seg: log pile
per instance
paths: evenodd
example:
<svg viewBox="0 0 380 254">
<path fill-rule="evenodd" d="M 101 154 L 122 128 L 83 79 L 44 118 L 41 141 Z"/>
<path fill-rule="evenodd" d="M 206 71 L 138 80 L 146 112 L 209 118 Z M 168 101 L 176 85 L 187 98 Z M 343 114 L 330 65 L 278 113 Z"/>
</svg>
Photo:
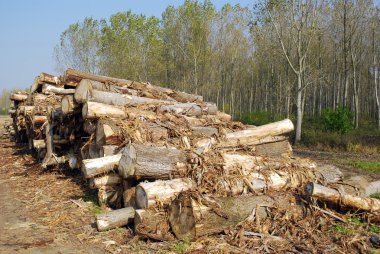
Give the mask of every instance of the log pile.
<svg viewBox="0 0 380 254">
<path fill-rule="evenodd" d="M 270 215 L 270 208 L 274 206 L 293 211 L 294 215 L 302 216 L 302 207 L 298 204 L 292 191 L 304 188 L 308 196 L 367 211 L 380 210 L 380 204 L 367 196 L 349 195 L 330 188 L 342 180 L 343 175 L 337 168 L 317 166 L 313 161 L 294 157 L 287 136 L 294 128 L 293 123 L 288 119 L 257 127 L 233 121 L 229 115 L 219 111 L 214 103 L 204 102 L 202 96 L 177 91 L 145 83 L 85 73 L 69 68 L 61 78 L 43 72 L 35 79 L 29 93 L 15 93 L 10 96 L 15 106 L 10 112 L 13 119 L 13 133 L 17 142 L 28 143 L 30 149 L 34 151 L 43 168 L 65 165 L 73 169 L 79 169 L 91 188 L 98 190 L 99 205 L 115 209 L 97 217 L 97 224 L 100 231 L 133 223 L 137 234 L 158 240 L 193 239 L 206 235 L 218 233 L 247 219 L 254 213 L 262 218 Z"/>
</svg>

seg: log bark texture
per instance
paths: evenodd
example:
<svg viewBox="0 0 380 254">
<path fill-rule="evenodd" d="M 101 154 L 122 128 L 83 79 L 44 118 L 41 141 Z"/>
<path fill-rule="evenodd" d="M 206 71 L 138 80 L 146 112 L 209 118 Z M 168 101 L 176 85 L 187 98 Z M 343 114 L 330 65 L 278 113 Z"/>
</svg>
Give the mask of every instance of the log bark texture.
<svg viewBox="0 0 380 254">
<path fill-rule="evenodd" d="M 154 206 L 158 204 L 163 204 L 168 203 L 178 195 L 179 193 L 193 189 L 196 185 L 191 179 L 187 178 L 177 178 L 179 179 L 167 180 L 163 181 L 159 180 L 152 182 L 143 182 L 136 186 L 136 204 L 137 208 L 142 209 L 148 208 Z"/>
<path fill-rule="evenodd" d="M 87 159 L 82 161 L 82 172 L 85 178 L 89 178 L 105 173 L 107 173 L 113 170 L 118 166 L 120 158 L 121 158 L 121 154 L 116 155 L 91 159 Z"/>
<path fill-rule="evenodd" d="M 361 197 L 348 194 L 341 193 L 337 190 L 315 183 L 309 182 L 305 187 L 305 192 L 310 196 L 321 200 L 330 202 L 338 204 L 356 209 L 367 211 L 376 211 L 380 210 L 380 200 L 373 198 Z"/>
<path fill-rule="evenodd" d="M 185 173 L 187 168 L 186 164 L 187 160 L 185 154 L 181 151 L 177 149 L 167 148 L 136 144 L 129 144 L 124 149 L 120 160 L 118 169 L 120 175 L 124 178 L 149 179 L 168 179 L 180 176 Z"/>
<path fill-rule="evenodd" d="M 111 211 L 106 213 L 100 214 L 96 216 L 96 222 L 98 230 L 99 231 L 104 231 L 119 227 L 121 227 L 133 222 L 135 215 L 135 209 L 131 207 L 126 207 L 128 208 L 124 208 Z"/>
<path fill-rule="evenodd" d="M 267 217 L 267 212 L 272 207 L 278 207 L 281 209 L 287 209 L 288 214 L 292 214 L 292 216 L 302 216 L 302 211 L 301 207 L 296 205 L 297 202 L 293 196 L 279 196 L 275 197 L 263 196 L 244 196 L 230 197 L 206 198 L 200 203 L 185 193 L 174 200 L 170 206 L 169 213 L 169 220 L 172 230 L 177 238 L 181 240 L 187 239 L 194 240 L 202 236 L 223 232 L 223 230 L 235 225 L 250 217 L 254 216 L 260 219 Z"/>
</svg>

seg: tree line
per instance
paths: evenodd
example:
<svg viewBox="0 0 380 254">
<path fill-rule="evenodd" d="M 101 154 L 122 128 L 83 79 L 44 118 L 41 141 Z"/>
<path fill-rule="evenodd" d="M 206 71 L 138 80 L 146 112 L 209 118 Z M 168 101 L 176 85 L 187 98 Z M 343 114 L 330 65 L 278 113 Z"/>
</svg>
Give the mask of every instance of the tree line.
<svg viewBox="0 0 380 254">
<path fill-rule="evenodd" d="M 314 0 L 262 0 L 249 7 L 227 4 L 218 10 L 209 0 L 203 1 L 187 0 L 178 7 L 168 6 L 160 18 L 136 14 L 130 11 L 117 13 L 107 19 L 86 18 L 82 21 L 71 25 L 61 34 L 60 41 L 55 50 L 57 69 L 61 71 L 69 67 L 100 74 L 140 81 L 144 81 L 189 92 L 203 95 L 206 100 L 216 102 L 220 109 L 238 118 L 249 112 L 268 112 L 272 114 L 296 118 L 297 123 L 296 142 L 301 139 L 302 120 L 304 116 L 319 117 L 324 109 L 348 108 L 354 115 L 354 126 L 358 129 L 363 119 L 370 120 L 380 128 L 379 62 L 380 56 L 380 11 L 373 0 L 338 0 L 334 1 Z"/>
</svg>

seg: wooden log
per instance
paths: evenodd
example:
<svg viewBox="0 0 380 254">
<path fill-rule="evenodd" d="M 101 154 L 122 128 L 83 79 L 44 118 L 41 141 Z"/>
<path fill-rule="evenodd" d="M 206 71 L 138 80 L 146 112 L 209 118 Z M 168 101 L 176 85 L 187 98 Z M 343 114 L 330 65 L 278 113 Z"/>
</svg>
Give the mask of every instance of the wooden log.
<svg viewBox="0 0 380 254">
<path fill-rule="evenodd" d="M 100 147 L 106 145 L 114 145 L 118 143 L 118 135 L 117 131 L 114 131 L 112 127 L 110 125 L 102 123 L 99 120 L 96 126 L 96 145 Z"/>
<path fill-rule="evenodd" d="M 57 85 L 62 83 L 60 78 L 56 76 L 42 72 L 38 77 L 39 82 L 42 83 L 48 83 L 55 84 Z"/>
<path fill-rule="evenodd" d="M 46 154 L 44 159 L 41 165 L 43 167 L 41 168 L 46 168 L 49 164 L 50 163 L 53 155 L 53 127 L 48 121 L 46 125 L 45 126 L 45 134 L 46 150 Z"/>
<path fill-rule="evenodd" d="M 167 180 L 163 181 L 159 180 L 152 182 L 143 182 L 136 186 L 136 204 L 137 208 L 142 209 L 148 208 L 154 206 L 158 204 L 163 204 L 170 203 L 179 193 L 190 190 L 196 187 L 196 185 L 191 179 L 187 178 L 177 178 L 179 179 Z"/>
<path fill-rule="evenodd" d="M 90 188 L 95 189 L 97 189 L 107 185 L 108 186 L 116 185 L 121 184 L 122 180 L 122 178 L 117 174 L 112 173 L 112 174 L 105 175 L 100 177 L 95 177 L 91 179 L 90 180 L 89 184 Z"/>
<path fill-rule="evenodd" d="M 89 120 L 85 120 L 83 124 L 83 129 L 86 133 L 91 135 L 92 134 L 96 132 L 96 121 Z"/>
<path fill-rule="evenodd" d="M 168 217 L 165 211 L 157 211 L 150 209 L 138 209 L 136 211 L 134 221 L 135 233 L 140 236 L 160 241 L 173 241 L 175 240 L 174 236 L 170 232 L 170 226 L 168 221 Z"/>
<path fill-rule="evenodd" d="M 110 156 L 92 159 L 87 159 L 82 161 L 82 172 L 85 178 L 89 178 L 106 173 L 107 173 L 113 170 L 118 166 L 121 157 L 121 153 L 116 155 Z"/>
<path fill-rule="evenodd" d="M 367 211 L 371 211 L 371 212 L 380 210 L 380 200 L 373 198 L 361 197 L 348 194 L 341 193 L 337 190 L 315 183 L 309 182 L 305 187 L 305 192 L 310 196 L 321 200 L 330 202 L 338 204 L 356 209 Z"/>
<path fill-rule="evenodd" d="M 109 186 L 105 185 L 98 189 L 98 202 L 101 207 L 108 207 L 114 209 L 118 209 L 122 208 L 122 194 L 123 196 L 122 187 L 119 185 Z"/>
<path fill-rule="evenodd" d="M 158 105 L 172 103 L 171 101 L 168 101 L 148 98 L 131 95 L 111 92 L 101 91 L 93 89 L 89 83 L 82 83 L 82 81 L 80 85 L 75 91 L 75 96 L 74 94 L 75 100 L 79 103 L 84 103 L 90 101 L 107 104 L 107 105 L 122 106 L 133 106 L 146 104 L 153 105 Z"/>
<path fill-rule="evenodd" d="M 33 118 L 33 126 L 42 126 L 46 121 L 47 123 L 47 116 L 34 115 Z"/>
<path fill-rule="evenodd" d="M 162 114 L 167 112 L 173 114 L 185 115 L 190 116 L 210 115 L 214 115 L 216 114 L 218 109 L 217 108 L 216 104 L 210 103 L 204 103 L 203 105 L 199 105 L 192 103 L 177 103 L 179 104 L 169 105 L 162 105 L 158 107 L 157 112 Z"/>
<path fill-rule="evenodd" d="M 72 69 L 68 69 L 65 73 L 65 78 L 66 82 L 69 81 L 74 81 L 79 83 L 83 79 L 88 79 L 104 83 L 105 84 L 113 84 L 120 87 L 127 87 L 136 90 L 154 95 L 155 98 L 159 98 L 166 99 L 168 96 L 180 102 L 198 102 L 203 100 L 202 96 L 183 93 L 184 92 L 175 91 L 170 89 L 152 85 L 148 83 L 145 83 L 109 77 L 97 75 L 81 72 L 77 70 Z"/>
<path fill-rule="evenodd" d="M 75 100 L 79 102 L 84 102 L 88 100 L 91 96 L 91 91 L 94 90 L 109 92 L 124 94 L 127 94 L 136 96 L 138 95 L 137 91 L 123 87 L 118 86 L 111 84 L 107 84 L 100 82 L 92 80 L 86 79 L 82 79 L 75 89 L 77 91 L 75 95 Z"/>
<path fill-rule="evenodd" d="M 57 87 L 49 84 L 43 84 L 42 89 L 42 93 L 43 93 L 47 95 L 51 94 L 62 95 L 71 95 L 75 93 L 75 89 L 66 89 L 61 87 Z"/>
<path fill-rule="evenodd" d="M 137 181 L 128 179 L 123 179 L 123 201 L 124 207 L 127 207 L 131 206 L 135 208 L 136 208 L 136 189 Z"/>
<path fill-rule="evenodd" d="M 8 112 L 9 115 L 12 115 L 16 113 L 16 110 L 14 109 L 9 109 Z"/>
<path fill-rule="evenodd" d="M 28 95 L 27 94 L 17 93 L 12 93 L 10 96 L 10 100 L 17 101 L 26 101 L 28 97 Z"/>
<path fill-rule="evenodd" d="M 33 147 L 37 150 L 39 150 L 45 148 L 46 146 L 45 140 L 33 140 Z"/>
<path fill-rule="evenodd" d="M 102 157 L 114 155 L 118 152 L 118 146 L 114 145 L 105 145 L 101 147 L 100 146 L 99 155 L 101 157 Z"/>
<path fill-rule="evenodd" d="M 99 146 L 98 146 L 94 143 L 92 143 L 88 145 L 88 150 L 89 154 L 88 154 L 90 159 L 93 159 L 98 158 L 103 156 L 100 156 L 100 150 Z"/>
<path fill-rule="evenodd" d="M 124 149 L 119 164 L 118 170 L 120 175 L 124 178 L 149 179 L 169 179 L 183 175 L 186 171 L 187 167 L 186 165 L 187 159 L 183 152 L 177 149 L 158 147 L 141 144 L 129 144 Z"/>
<path fill-rule="evenodd" d="M 64 115 L 72 114 L 73 113 L 78 109 L 79 109 L 80 105 L 74 100 L 74 96 L 72 95 L 67 95 L 63 97 L 61 103 L 61 108 Z"/>
<path fill-rule="evenodd" d="M 82 115 L 83 119 L 97 119 L 101 117 L 108 117 L 123 118 L 127 116 L 127 114 L 121 109 L 117 107 L 105 104 L 94 102 L 89 102 L 91 101 L 84 103 L 82 110 Z"/>
<path fill-rule="evenodd" d="M 296 199 L 292 196 L 279 195 L 275 197 L 263 196 L 243 196 L 211 198 L 205 197 L 200 203 L 189 195 L 182 193 L 171 204 L 169 208 L 169 220 L 172 230 L 177 238 L 181 240 L 187 239 L 194 240 L 202 236 L 220 233 L 224 230 L 234 226 L 243 221 L 252 217 L 261 220 L 267 217 L 272 207 L 276 207 L 282 210 L 286 209 L 288 214 L 295 217 L 302 217 L 302 208 L 296 205 Z"/>
<path fill-rule="evenodd" d="M 255 146 L 255 153 L 259 155 L 270 157 L 276 157 L 291 156 L 292 154 L 292 148 L 288 140 L 282 140 L 284 141 L 276 142 L 272 142 L 263 144 L 259 144 Z"/>
<path fill-rule="evenodd" d="M 44 161 L 44 168 L 51 166 L 56 166 L 62 164 L 64 164 L 69 161 L 70 157 L 68 156 L 58 156 L 60 157 L 55 156 L 51 156 L 45 163 Z"/>
<path fill-rule="evenodd" d="M 119 227 L 121 227 L 127 225 L 132 222 L 135 216 L 135 209 L 131 207 L 126 207 L 128 208 L 124 208 L 111 211 L 106 213 L 100 214 L 96 216 L 96 222 L 98 230 L 99 231 L 104 231 Z"/>
<path fill-rule="evenodd" d="M 213 127 L 195 126 L 190 128 L 192 129 L 192 134 L 195 136 L 199 136 L 212 137 L 210 136 L 214 135 L 218 134 L 218 129 Z"/>
<path fill-rule="evenodd" d="M 242 145 L 249 145 L 255 143 L 259 140 L 269 137 L 286 134 L 294 130 L 294 124 L 288 119 L 280 121 L 260 126 L 252 129 L 248 129 L 240 131 L 229 133 L 226 134 L 225 141 L 218 145 L 224 147 L 228 147 Z"/>
</svg>

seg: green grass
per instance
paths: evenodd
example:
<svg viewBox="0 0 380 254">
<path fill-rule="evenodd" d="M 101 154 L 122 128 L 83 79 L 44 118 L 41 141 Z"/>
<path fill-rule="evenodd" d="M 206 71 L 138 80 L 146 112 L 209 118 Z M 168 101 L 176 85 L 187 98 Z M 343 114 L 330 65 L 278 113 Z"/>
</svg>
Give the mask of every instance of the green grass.
<svg viewBox="0 0 380 254">
<path fill-rule="evenodd" d="M 369 196 L 372 198 L 380 199 L 380 192 L 376 192 L 378 193 L 375 193 Z"/>
<path fill-rule="evenodd" d="M 380 162 L 376 162 L 366 161 L 356 160 L 358 161 L 351 161 L 349 164 L 354 167 L 368 172 L 379 173 L 380 173 Z"/>
<path fill-rule="evenodd" d="M 185 239 L 184 241 L 180 241 L 173 244 L 172 247 L 177 253 L 183 253 L 189 250 L 190 248 L 191 250 L 191 244 L 189 240 Z"/>
</svg>

